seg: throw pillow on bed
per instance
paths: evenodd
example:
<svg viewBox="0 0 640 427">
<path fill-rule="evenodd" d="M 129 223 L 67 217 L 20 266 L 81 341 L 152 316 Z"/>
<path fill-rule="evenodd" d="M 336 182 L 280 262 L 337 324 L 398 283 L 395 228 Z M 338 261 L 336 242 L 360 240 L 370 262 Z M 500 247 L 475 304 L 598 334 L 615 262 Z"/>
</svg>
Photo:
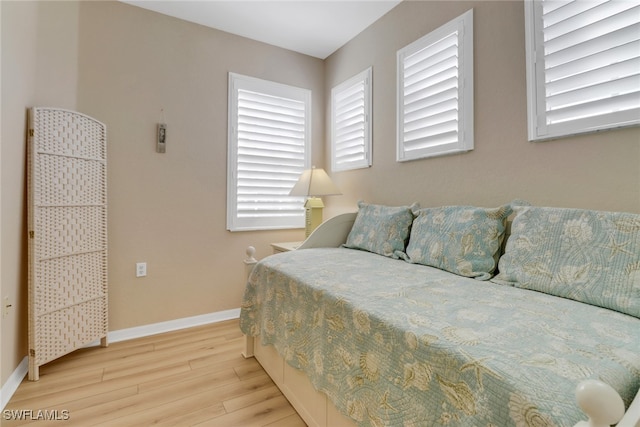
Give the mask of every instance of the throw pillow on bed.
<svg viewBox="0 0 640 427">
<path fill-rule="evenodd" d="M 413 211 L 417 206 L 392 207 L 358 202 L 358 211 L 355 221 L 343 247 L 363 250 L 394 258 L 400 258 L 404 253 L 406 243 L 414 216 Z"/>
<path fill-rule="evenodd" d="M 595 211 L 575 209 L 535 207 L 514 207 L 515 216 L 505 251 L 499 262 L 500 273 L 492 280 L 497 283 L 512 285 L 583 302 L 640 317 L 640 215 L 629 213 Z"/>
<path fill-rule="evenodd" d="M 406 252 L 405 260 L 412 263 L 427 265 L 451 272 L 462 276 L 471 277 L 481 280 L 488 280 L 495 270 L 506 227 L 506 219 L 512 211 L 510 204 L 494 209 L 469 206 L 450 206 L 422 209 L 417 212 L 417 216 L 413 223 L 409 242 Z"/>
</svg>

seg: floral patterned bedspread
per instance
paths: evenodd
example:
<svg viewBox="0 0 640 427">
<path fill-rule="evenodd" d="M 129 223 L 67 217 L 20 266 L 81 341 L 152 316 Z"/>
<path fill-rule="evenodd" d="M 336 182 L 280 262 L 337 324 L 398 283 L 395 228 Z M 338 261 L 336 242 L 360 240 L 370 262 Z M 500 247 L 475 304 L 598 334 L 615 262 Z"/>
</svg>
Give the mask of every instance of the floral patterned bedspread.
<svg viewBox="0 0 640 427">
<path fill-rule="evenodd" d="M 338 408 L 363 426 L 391 425 L 396 426 L 570 426 L 585 418 L 575 403 L 575 388 L 580 380 L 588 378 L 600 379 L 617 389 L 628 406 L 640 387 L 640 319 L 605 309 L 541 293 L 462 277 L 426 266 L 416 265 L 353 249 L 334 248 L 300 250 L 269 256 L 257 264 L 247 284 L 239 323 L 244 334 L 261 337 L 262 344 L 272 344 L 291 366 L 303 370 L 317 389 L 325 392 Z"/>
</svg>

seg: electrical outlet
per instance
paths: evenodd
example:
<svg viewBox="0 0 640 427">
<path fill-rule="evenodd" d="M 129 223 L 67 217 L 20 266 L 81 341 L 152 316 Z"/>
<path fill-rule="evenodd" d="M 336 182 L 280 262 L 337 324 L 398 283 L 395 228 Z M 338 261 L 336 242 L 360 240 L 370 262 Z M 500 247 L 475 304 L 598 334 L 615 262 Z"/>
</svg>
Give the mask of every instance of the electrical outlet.
<svg viewBox="0 0 640 427">
<path fill-rule="evenodd" d="M 2 310 L 2 316 L 3 318 L 7 316 L 9 313 L 10 308 L 13 306 L 10 301 L 8 296 L 5 296 L 3 299 Z"/>
<path fill-rule="evenodd" d="M 146 262 L 138 262 L 140 263 L 136 263 L 136 277 L 143 277 L 147 275 L 147 266 Z"/>
</svg>

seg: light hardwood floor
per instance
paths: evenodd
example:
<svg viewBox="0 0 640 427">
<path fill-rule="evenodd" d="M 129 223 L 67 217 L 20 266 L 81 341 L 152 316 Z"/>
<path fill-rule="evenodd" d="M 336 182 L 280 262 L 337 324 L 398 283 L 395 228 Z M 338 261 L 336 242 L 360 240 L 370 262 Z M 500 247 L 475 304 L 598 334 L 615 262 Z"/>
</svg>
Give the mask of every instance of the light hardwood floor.
<svg viewBox="0 0 640 427">
<path fill-rule="evenodd" d="M 63 426 L 194 426 L 268 426 L 273 427 L 306 426 L 304 423 L 255 359 L 244 359 L 241 355 L 243 340 L 237 319 L 128 341 L 110 344 L 107 348 L 96 347 L 81 349 L 41 367 L 39 382 L 23 381 L 2 413 L 1 426 L 10 426 L 32 424 L 39 427 L 48 425 Z M 59 418 L 52 421 L 37 420 L 38 417 Z M 20 415 L 27 420 L 6 420 Z"/>
</svg>

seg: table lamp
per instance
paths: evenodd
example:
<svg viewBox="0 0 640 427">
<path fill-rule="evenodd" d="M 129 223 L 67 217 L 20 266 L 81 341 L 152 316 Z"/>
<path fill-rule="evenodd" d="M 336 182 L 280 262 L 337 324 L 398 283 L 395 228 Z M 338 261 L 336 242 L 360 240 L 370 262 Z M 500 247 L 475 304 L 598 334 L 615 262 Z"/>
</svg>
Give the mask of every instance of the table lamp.
<svg viewBox="0 0 640 427">
<path fill-rule="evenodd" d="M 305 238 L 308 237 L 315 228 L 322 223 L 322 210 L 324 207 L 323 203 L 319 196 L 334 195 L 342 194 L 324 170 L 313 167 L 313 168 L 304 171 L 288 195 L 295 196 L 303 196 L 308 197 L 305 203 Z"/>
</svg>

